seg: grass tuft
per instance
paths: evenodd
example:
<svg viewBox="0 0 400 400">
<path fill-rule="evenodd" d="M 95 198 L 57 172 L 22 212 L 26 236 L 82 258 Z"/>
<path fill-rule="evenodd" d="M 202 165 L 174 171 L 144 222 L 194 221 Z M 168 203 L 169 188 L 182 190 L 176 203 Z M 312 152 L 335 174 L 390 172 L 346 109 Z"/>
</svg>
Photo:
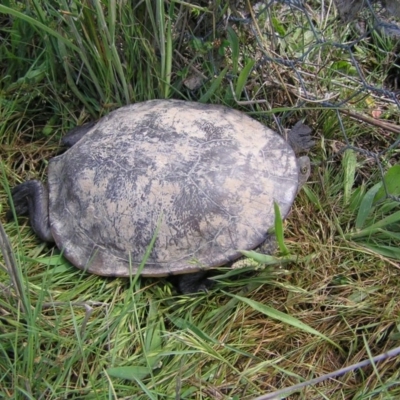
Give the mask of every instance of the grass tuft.
<svg viewBox="0 0 400 400">
<path fill-rule="evenodd" d="M 102 399 L 106 398 L 167 399 L 252 399 L 347 367 L 399 346 L 399 251 L 400 237 L 398 125 L 400 121 L 398 96 L 395 91 L 397 57 L 395 40 L 373 31 L 362 35 L 352 24 L 341 24 L 329 2 L 312 1 L 303 6 L 284 2 L 168 1 L 38 1 L 17 2 L 9 0 L 0 4 L 0 183 L 0 216 L 6 235 L 1 234 L 0 283 L 0 397 L 18 399 Z M 243 269 L 221 268 L 210 291 L 193 296 L 178 295 L 168 279 L 112 279 L 88 275 L 70 265 L 54 247 L 39 242 L 32 233 L 27 220 L 7 221 L 10 188 L 27 179 L 46 179 L 47 160 L 59 153 L 59 139 L 71 128 L 96 119 L 127 103 L 170 97 L 231 106 L 247 113 L 283 134 L 300 119 L 313 128 L 316 144 L 309 154 L 314 167 L 308 184 L 300 191 L 289 216 L 283 221 L 277 217 L 275 229 L 282 257 L 247 251 Z M 398 358 L 394 356 L 337 377 L 301 387 L 289 399 L 394 399 L 400 397 Z"/>
</svg>

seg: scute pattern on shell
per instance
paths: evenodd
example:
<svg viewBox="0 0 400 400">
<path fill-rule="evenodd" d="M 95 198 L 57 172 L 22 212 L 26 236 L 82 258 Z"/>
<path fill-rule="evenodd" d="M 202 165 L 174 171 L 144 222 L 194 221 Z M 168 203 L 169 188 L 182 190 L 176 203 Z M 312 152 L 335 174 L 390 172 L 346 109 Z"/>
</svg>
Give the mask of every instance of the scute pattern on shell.
<svg viewBox="0 0 400 400">
<path fill-rule="evenodd" d="M 63 154 L 51 160 L 49 167 L 50 219 L 52 231 L 57 245 L 75 266 L 96 274 L 110 276 L 128 276 L 136 273 L 151 240 L 156 235 L 155 244 L 142 272 L 143 276 L 161 276 L 191 272 L 220 266 L 240 256 L 239 249 L 251 249 L 262 243 L 274 221 L 273 202 L 278 201 L 282 215 L 287 216 L 298 187 L 298 171 L 294 152 L 278 134 L 242 113 L 225 107 L 174 100 L 155 100 L 119 108 L 103 118 L 75 145 Z"/>
</svg>

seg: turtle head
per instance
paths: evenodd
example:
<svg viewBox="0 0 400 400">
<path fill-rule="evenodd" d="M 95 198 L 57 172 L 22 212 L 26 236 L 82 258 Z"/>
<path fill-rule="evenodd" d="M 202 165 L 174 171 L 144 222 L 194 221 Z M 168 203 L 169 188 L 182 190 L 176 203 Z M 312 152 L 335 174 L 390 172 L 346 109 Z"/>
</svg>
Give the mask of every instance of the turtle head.
<svg viewBox="0 0 400 400">
<path fill-rule="evenodd" d="M 297 159 L 297 160 L 299 176 L 298 191 L 299 191 L 309 178 L 311 170 L 311 165 L 310 160 L 308 156 L 302 156 Z"/>
</svg>

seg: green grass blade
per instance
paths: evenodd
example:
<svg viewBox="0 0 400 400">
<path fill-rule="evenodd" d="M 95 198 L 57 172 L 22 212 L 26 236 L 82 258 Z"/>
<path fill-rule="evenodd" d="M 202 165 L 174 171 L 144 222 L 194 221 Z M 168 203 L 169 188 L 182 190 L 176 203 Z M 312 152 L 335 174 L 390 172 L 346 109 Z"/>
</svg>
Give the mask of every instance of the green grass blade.
<svg viewBox="0 0 400 400">
<path fill-rule="evenodd" d="M 377 229 L 377 233 L 381 234 L 382 237 L 391 239 L 395 240 L 400 241 L 400 233 L 390 231 L 379 229 Z"/>
<path fill-rule="evenodd" d="M 306 185 L 304 185 L 301 190 L 304 191 L 307 197 L 318 209 L 319 210 L 323 210 L 323 207 L 321 203 L 320 199 L 313 190 Z"/>
<path fill-rule="evenodd" d="M 284 238 L 284 233 L 283 222 L 280 211 L 279 206 L 275 201 L 274 203 L 275 220 L 274 223 L 274 232 L 280 251 L 280 253 L 284 256 L 288 255 L 289 251 L 285 243 Z"/>
<path fill-rule="evenodd" d="M 14 285 L 22 306 L 23 313 L 28 313 L 30 316 L 31 303 L 30 305 L 29 291 L 27 291 L 24 277 L 20 267 L 21 263 L 21 260 L 17 260 L 13 251 L 10 241 L 0 220 L 0 250 L 3 254 L 4 264 L 7 270 L 9 276 Z M 15 218 L 16 216 L 14 205 L 12 201 L 11 191 L 7 181 L 2 179 L 1 184 L 5 193 L 10 201 L 10 205 L 13 217 Z M 6 176 L 3 163 L 0 162 L 0 168 L 2 177 Z"/>
<path fill-rule="evenodd" d="M 394 213 L 373 224 L 368 227 L 356 232 L 352 232 L 343 236 L 347 239 L 359 239 L 365 237 L 367 238 L 370 237 L 381 230 L 381 229 L 393 224 L 398 224 L 400 221 L 400 210 Z"/>
<path fill-rule="evenodd" d="M 385 186 L 382 186 L 376 195 L 374 201 L 377 202 L 385 198 L 387 189 L 388 194 L 395 195 L 400 195 L 400 165 L 394 165 L 387 171 L 384 177 Z"/>
<path fill-rule="evenodd" d="M 29 298 L 27 295 L 23 277 L 12 249 L 10 242 L 2 224 L 0 220 L 0 251 L 3 255 L 5 265 L 8 273 L 14 285 L 16 291 L 18 295 L 20 301 L 22 305 L 22 309 L 24 313 L 30 313 L 30 305 Z"/>
<path fill-rule="evenodd" d="M 208 90 L 202 95 L 198 101 L 201 103 L 206 103 L 209 101 L 211 97 L 220 86 L 222 81 L 226 74 L 228 70 L 228 67 L 225 67 L 221 72 L 218 77 L 214 80 Z"/>
<path fill-rule="evenodd" d="M 387 341 L 399 340 L 398 309 L 400 222 L 378 227 L 373 225 L 400 210 L 399 202 L 386 196 L 398 192 L 398 157 L 396 125 L 399 121 L 398 104 L 385 101 L 393 83 L 387 57 L 393 53 L 394 41 L 372 33 L 368 41 L 358 41 L 356 46 L 348 46 L 348 27 L 339 24 L 333 7 L 324 7 L 323 18 L 316 18 L 311 8 L 286 7 L 278 2 L 244 2 L 202 1 L 203 8 L 187 0 L 90 1 L 86 0 L 5 0 L 0 3 L 0 64 L 0 217 L 14 253 L 21 281 L 13 285 L 4 265 L 10 262 L 0 255 L 0 398 L 31 399 L 130 399 L 253 398 L 307 378 L 308 372 L 322 377 L 327 370 L 362 359 L 380 351 Z M 242 109 L 271 128 L 287 127 L 303 116 L 314 129 L 318 145 L 311 150 L 316 172 L 297 200 L 298 206 L 282 227 L 298 239 L 286 244 L 294 256 L 275 257 L 252 252 L 244 253 L 254 260 L 240 260 L 244 268 L 223 267 L 209 278 L 218 283 L 206 293 L 189 296 L 178 296 L 169 278 L 139 278 L 139 273 L 126 279 L 96 276 L 74 268 L 54 246 L 39 242 L 25 217 L 5 223 L 8 196 L 1 183 L 13 186 L 28 179 L 46 179 L 46 160 L 59 154 L 58 139 L 73 127 L 98 118 L 127 103 L 171 96 L 175 97 L 224 104 Z M 349 375 L 331 385 L 314 385 L 295 395 L 306 398 L 400 398 L 398 360 L 388 360 L 364 371 L 360 380 Z M 356 171 L 363 183 L 354 182 L 354 159 L 341 161 L 343 143 L 352 145 L 357 157 Z M 344 357 L 331 343 L 302 329 L 301 321 L 348 349 Z M 368 119 L 360 124 L 359 114 L 370 115 L 392 130 L 378 129 Z M 386 92 L 372 97 L 363 83 L 366 78 L 379 94 L 384 81 Z M 379 180 L 387 186 L 368 198 L 365 193 Z M 150 265 L 147 252 L 138 271 Z M 235 94 L 238 100 L 258 100 L 256 107 L 250 102 L 235 103 Z M 214 238 L 220 244 L 230 246 L 222 237 Z M 188 78 L 198 79 L 196 84 L 186 85 Z M 230 298 L 223 289 L 240 297 Z M 251 307 L 240 299 L 252 299 Z"/>
<path fill-rule="evenodd" d="M 65 54 L 63 65 L 65 73 L 66 73 L 66 80 L 70 89 L 83 104 L 92 115 L 96 115 L 95 111 L 90 104 L 87 99 L 81 92 L 76 85 L 72 76 L 71 70 L 72 66 L 70 65 L 66 55 L 67 54 L 66 49 L 63 42 L 59 41 L 59 50 L 61 55 Z"/>
<path fill-rule="evenodd" d="M 237 80 L 235 90 L 235 94 L 237 99 L 240 100 L 241 98 L 242 92 L 248 80 L 249 75 L 252 71 L 255 64 L 255 60 L 250 59 L 241 71 Z"/>
<path fill-rule="evenodd" d="M 124 96 L 124 101 L 127 105 L 131 103 L 131 99 L 133 95 L 129 89 L 129 85 L 128 85 L 126 73 L 119 54 L 117 50 L 115 39 L 115 35 L 113 31 L 111 33 L 110 41 L 112 56 L 113 63 L 118 75 L 119 81 L 122 83 Z M 116 21 L 115 20 L 115 13 L 116 15 L 115 9 L 116 5 L 114 0 L 110 2 L 110 7 L 113 11 L 110 15 L 110 21 L 109 26 L 115 26 Z M 114 92 L 118 93 L 118 89 Z"/>
<path fill-rule="evenodd" d="M 67 39 L 46 25 L 38 21 L 33 18 L 14 9 L 7 7 L 3 5 L 0 5 L 0 13 L 11 15 L 27 22 L 33 26 L 45 32 L 54 37 L 63 43 L 64 45 L 72 50 L 79 52 L 79 49 Z"/>
<path fill-rule="evenodd" d="M 170 14 L 167 21 L 166 32 L 166 45 L 165 52 L 166 50 L 165 59 L 165 74 L 164 81 L 165 79 L 164 86 L 164 98 L 169 98 L 170 94 L 171 77 L 172 69 L 172 62 L 173 46 L 172 29 L 171 22 L 173 18 L 173 2 L 170 7 Z"/>
<path fill-rule="evenodd" d="M 163 341 L 161 332 L 164 330 L 163 319 L 159 317 L 158 309 L 155 302 L 151 299 L 149 299 L 149 312 L 146 325 L 146 329 L 144 341 L 144 345 L 145 349 L 144 354 L 147 364 L 149 368 L 154 368 L 158 363 L 160 358 L 159 354 L 162 350 Z"/>
<path fill-rule="evenodd" d="M 382 228 L 392 224 L 395 224 L 400 222 L 400 211 L 398 211 L 394 213 L 371 225 L 367 228 L 358 233 L 360 233 L 360 235 L 363 231 L 365 235 L 368 235 L 370 230 L 373 230 L 377 228 Z"/>
<path fill-rule="evenodd" d="M 167 65 L 166 46 L 166 40 L 165 36 L 166 30 L 166 23 L 164 3 L 163 0 L 156 0 L 156 19 L 157 27 L 154 33 L 158 36 L 158 40 L 160 57 L 161 58 L 160 63 L 161 69 L 160 74 L 162 85 L 162 91 L 164 98 L 168 91 L 166 83 L 167 79 L 166 78 Z"/>
<path fill-rule="evenodd" d="M 128 380 L 133 381 L 141 380 L 147 377 L 151 373 L 151 369 L 149 367 L 137 366 L 125 366 L 121 367 L 116 367 L 108 368 L 106 371 L 108 375 L 115 378 Z"/>
<path fill-rule="evenodd" d="M 364 196 L 361 202 L 359 210 L 357 214 L 355 225 L 356 229 L 362 229 L 371 211 L 374 200 L 376 194 L 382 186 L 382 182 L 379 182 L 370 189 L 367 192 Z"/>
<path fill-rule="evenodd" d="M 248 305 L 255 310 L 271 318 L 278 320 L 283 323 L 297 328 L 305 332 L 309 333 L 318 337 L 328 342 L 333 345 L 341 351 L 343 351 L 341 347 L 329 338 L 313 328 L 299 320 L 287 314 L 258 302 L 248 298 L 226 293 L 230 296 Z"/>
<path fill-rule="evenodd" d="M 131 280 L 131 285 L 133 288 L 140 277 L 140 275 L 144 268 L 148 259 L 150 256 L 157 238 L 161 222 L 162 216 L 160 216 L 155 231 L 151 240 L 149 244 L 146 248 L 146 250 L 142 260 L 139 266 L 135 275 L 131 274 L 130 278 Z"/>
<path fill-rule="evenodd" d="M 237 75 L 238 70 L 239 54 L 239 43 L 237 35 L 235 31 L 229 26 L 227 28 L 227 38 L 229 42 L 231 49 L 232 69 L 232 73 L 233 75 Z"/>
<path fill-rule="evenodd" d="M 362 243 L 363 246 L 383 256 L 397 260 L 400 260 L 400 248 L 392 246 L 380 245 L 376 245 L 368 243 Z"/>
<path fill-rule="evenodd" d="M 347 205 L 350 199 L 351 195 L 352 188 L 354 184 L 355 175 L 357 160 L 356 153 L 352 150 L 346 150 L 343 157 L 342 163 L 344 171 L 344 180 L 343 185 L 344 195 L 343 200 L 345 205 Z"/>
<path fill-rule="evenodd" d="M 115 36 L 114 32 L 115 28 L 115 2 L 110 2 L 108 7 L 109 19 L 109 24 L 107 25 L 103 10 L 102 2 L 94 2 L 95 6 L 99 31 L 103 38 L 103 43 L 105 44 L 104 49 L 109 66 L 108 71 L 108 78 L 114 82 L 114 93 L 119 93 L 116 85 L 122 84 L 124 96 L 124 104 L 130 104 L 130 98 L 128 90 L 128 87 L 120 58 L 115 45 Z M 115 79 L 114 74 L 114 68 L 118 76 L 118 80 Z"/>
</svg>

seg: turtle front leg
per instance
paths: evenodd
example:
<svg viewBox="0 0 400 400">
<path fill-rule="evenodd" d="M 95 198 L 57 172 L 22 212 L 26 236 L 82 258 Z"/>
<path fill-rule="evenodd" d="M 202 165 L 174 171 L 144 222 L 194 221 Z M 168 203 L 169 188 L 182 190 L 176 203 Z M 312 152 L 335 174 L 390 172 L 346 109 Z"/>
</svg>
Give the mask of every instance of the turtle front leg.
<svg viewBox="0 0 400 400">
<path fill-rule="evenodd" d="M 313 147 L 315 143 L 312 139 L 312 132 L 311 128 L 304 124 L 299 120 L 287 134 L 287 140 L 297 155 L 302 152 L 307 151 Z"/>
<path fill-rule="evenodd" d="M 35 180 L 30 180 L 19 185 L 14 188 L 11 193 L 16 215 L 25 215 L 29 216 L 32 228 L 38 237 L 42 240 L 48 242 L 54 242 L 53 236 L 50 229 L 49 214 L 49 210 L 48 206 L 49 202 L 49 196 L 47 187 L 42 182 Z M 8 217 L 12 216 L 12 214 L 9 210 Z"/>
</svg>

